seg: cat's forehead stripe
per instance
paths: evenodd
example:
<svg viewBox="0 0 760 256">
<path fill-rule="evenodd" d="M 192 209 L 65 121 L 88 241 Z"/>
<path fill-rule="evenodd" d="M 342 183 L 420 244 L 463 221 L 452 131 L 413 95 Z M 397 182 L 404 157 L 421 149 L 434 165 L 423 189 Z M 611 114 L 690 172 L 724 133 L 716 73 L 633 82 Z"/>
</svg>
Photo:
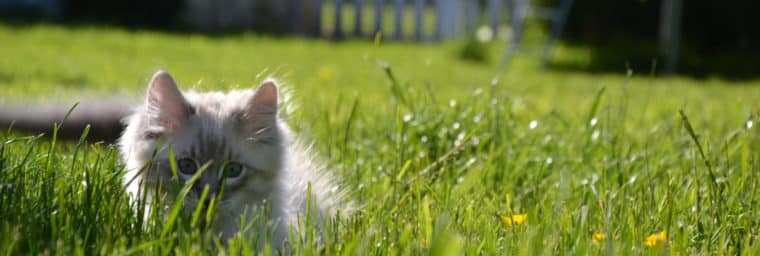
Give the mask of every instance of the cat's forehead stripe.
<svg viewBox="0 0 760 256">
<path fill-rule="evenodd" d="M 226 160 L 230 159 L 231 155 L 231 151 L 224 136 L 208 132 L 206 129 L 200 129 L 196 135 L 197 140 L 192 147 L 192 151 L 195 157 L 205 157 L 211 159 L 222 160 Z"/>
</svg>

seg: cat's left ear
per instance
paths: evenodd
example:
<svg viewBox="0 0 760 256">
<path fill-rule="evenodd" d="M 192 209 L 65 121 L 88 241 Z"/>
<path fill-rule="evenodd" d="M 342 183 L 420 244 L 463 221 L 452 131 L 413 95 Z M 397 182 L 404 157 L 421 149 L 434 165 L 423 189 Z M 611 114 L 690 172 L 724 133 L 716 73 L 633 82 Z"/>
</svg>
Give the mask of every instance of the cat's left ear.
<svg viewBox="0 0 760 256">
<path fill-rule="evenodd" d="M 179 90 L 175 81 L 169 73 L 160 69 L 154 75 L 149 84 L 146 99 L 146 104 L 151 111 L 156 114 L 150 119 L 157 124 L 171 130 L 180 127 L 186 120 L 192 111 L 187 101 Z"/>
<path fill-rule="evenodd" d="M 241 119 L 243 132 L 252 136 L 256 135 L 259 136 L 268 131 L 273 131 L 276 124 L 277 113 L 278 109 L 278 96 L 277 81 L 270 79 L 266 79 L 258 88 L 254 93 L 247 101 Z"/>
<path fill-rule="evenodd" d="M 249 102 L 249 111 L 253 111 L 257 115 L 276 115 L 278 108 L 278 92 L 277 85 L 276 81 L 271 79 L 267 79 L 257 89 L 252 97 Z"/>
</svg>

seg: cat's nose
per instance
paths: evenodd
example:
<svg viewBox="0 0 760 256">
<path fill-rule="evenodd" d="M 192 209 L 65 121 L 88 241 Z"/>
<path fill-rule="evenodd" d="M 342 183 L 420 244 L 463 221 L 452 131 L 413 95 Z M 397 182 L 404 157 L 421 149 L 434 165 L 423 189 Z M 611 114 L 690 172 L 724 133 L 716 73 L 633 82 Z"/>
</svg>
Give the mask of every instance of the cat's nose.
<svg viewBox="0 0 760 256">
<path fill-rule="evenodd" d="M 218 195 L 216 191 L 209 191 L 208 195 L 207 196 L 204 200 L 204 205 L 209 206 L 212 200 L 216 200 L 218 201 L 217 195 Z"/>
<path fill-rule="evenodd" d="M 202 195 L 204 190 L 208 187 L 208 192 L 207 196 L 208 198 L 215 197 L 219 192 L 219 186 L 215 184 L 200 184 L 196 183 L 192 188 L 199 197 Z"/>
</svg>

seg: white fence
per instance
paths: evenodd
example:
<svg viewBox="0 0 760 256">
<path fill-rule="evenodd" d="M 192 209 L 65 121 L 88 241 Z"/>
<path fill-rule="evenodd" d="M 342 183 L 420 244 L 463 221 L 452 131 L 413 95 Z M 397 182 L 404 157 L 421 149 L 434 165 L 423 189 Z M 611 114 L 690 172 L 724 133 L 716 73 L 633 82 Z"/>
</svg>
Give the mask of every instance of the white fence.
<svg viewBox="0 0 760 256">
<path fill-rule="evenodd" d="M 437 40 L 459 37 L 467 31 L 472 31 L 480 22 L 488 24 L 496 31 L 504 13 L 508 1 L 502 0 L 488 0 L 484 1 L 472 0 L 330 0 L 314 0 L 317 10 L 321 10 L 320 15 L 316 15 L 316 23 L 321 25 L 326 15 L 333 15 L 333 23 L 327 28 L 329 32 L 319 31 L 320 35 L 339 38 L 352 36 L 357 37 L 370 37 L 381 31 L 388 38 L 403 40 L 416 40 L 420 41 Z M 353 29 L 346 30 L 346 14 L 345 9 L 349 9 L 353 19 Z M 425 25 L 426 15 L 433 15 L 434 25 L 432 29 Z M 366 31 L 369 26 L 363 23 L 367 21 L 367 11 L 371 11 L 372 23 L 370 31 Z M 383 25 L 386 17 L 392 17 L 392 25 L 390 29 Z M 301 5 L 306 1 L 296 1 L 295 10 L 304 10 Z M 296 20 L 302 15 L 293 15 L 293 24 L 302 24 L 302 21 Z M 404 13 L 411 11 L 413 19 L 404 19 Z M 333 10 L 330 14 L 324 12 L 324 10 Z M 333 8 L 326 8 L 322 5 L 328 5 Z M 393 12 L 390 15 L 384 12 Z M 404 29 L 411 27 L 411 34 L 409 29 Z"/>
</svg>

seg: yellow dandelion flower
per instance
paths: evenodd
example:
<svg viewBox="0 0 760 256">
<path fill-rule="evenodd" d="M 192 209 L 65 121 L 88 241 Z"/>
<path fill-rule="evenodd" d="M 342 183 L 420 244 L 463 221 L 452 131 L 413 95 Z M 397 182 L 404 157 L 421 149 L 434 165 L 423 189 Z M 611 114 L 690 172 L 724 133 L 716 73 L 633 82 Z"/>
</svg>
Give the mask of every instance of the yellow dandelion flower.
<svg viewBox="0 0 760 256">
<path fill-rule="evenodd" d="M 659 239 L 663 241 L 665 241 L 667 238 L 667 232 L 668 231 L 665 230 L 661 231 L 661 232 L 657 234 Z"/>
<path fill-rule="evenodd" d="M 652 247 L 657 245 L 659 243 L 657 242 L 666 241 L 667 239 L 667 232 L 668 231 L 664 230 L 663 231 L 647 236 L 644 242 L 644 245 L 648 247 Z"/>
<path fill-rule="evenodd" d="M 322 81 L 326 81 L 331 79 L 333 74 L 333 70 L 327 67 L 323 67 L 319 69 L 318 74 L 318 79 Z"/>
<path fill-rule="evenodd" d="M 604 233 L 598 232 L 594 232 L 592 236 L 592 241 L 596 243 L 598 243 L 602 241 L 606 238 L 606 234 Z"/>
<path fill-rule="evenodd" d="M 651 235 L 645 238 L 644 245 L 648 247 L 651 247 L 656 246 L 657 242 L 657 239 L 655 235 Z"/>
<path fill-rule="evenodd" d="M 510 226 L 523 224 L 527 218 L 527 214 L 514 214 L 516 215 L 508 216 L 501 216 L 501 220 L 507 225 Z"/>
<path fill-rule="evenodd" d="M 422 238 L 421 239 L 421 243 L 423 246 L 427 246 L 428 244 L 428 242 L 426 238 L 424 237 Z"/>
</svg>

